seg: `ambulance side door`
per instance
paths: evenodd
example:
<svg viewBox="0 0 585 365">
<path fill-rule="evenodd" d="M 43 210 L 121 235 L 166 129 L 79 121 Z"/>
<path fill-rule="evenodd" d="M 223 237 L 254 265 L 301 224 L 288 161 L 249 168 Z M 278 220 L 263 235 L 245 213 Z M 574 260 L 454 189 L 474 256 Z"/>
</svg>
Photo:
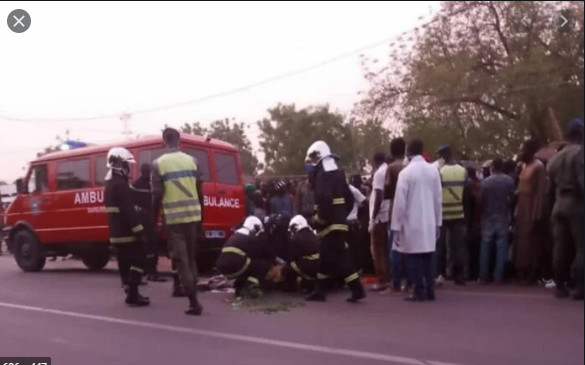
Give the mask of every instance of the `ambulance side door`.
<svg viewBox="0 0 585 365">
<path fill-rule="evenodd" d="M 19 215 L 16 221 L 24 221 L 31 225 L 37 235 L 42 243 L 47 243 L 47 238 L 45 232 L 50 229 L 52 224 L 50 207 L 51 207 L 51 194 L 49 188 L 49 164 L 39 164 L 31 166 L 27 179 L 27 194 L 20 195 L 17 200 L 21 200 L 19 203 Z"/>
</svg>

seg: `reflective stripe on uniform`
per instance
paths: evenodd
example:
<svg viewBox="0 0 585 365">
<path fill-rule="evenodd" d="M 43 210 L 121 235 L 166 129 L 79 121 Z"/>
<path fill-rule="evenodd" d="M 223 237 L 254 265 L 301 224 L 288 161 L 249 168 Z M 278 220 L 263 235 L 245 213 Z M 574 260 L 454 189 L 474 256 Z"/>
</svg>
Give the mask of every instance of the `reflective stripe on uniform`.
<svg viewBox="0 0 585 365">
<path fill-rule="evenodd" d="M 200 222 L 201 216 L 200 207 L 199 210 L 187 211 L 180 212 L 174 213 L 165 213 L 165 222 L 167 222 L 167 224 L 179 224 L 176 221 L 193 218 L 194 219 L 198 219 Z M 175 222 L 173 223 L 170 222 Z"/>
<path fill-rule="evenodd" d="M 319 253 L 317 253 L 315 254 L 302 257 L 302 259 L 311 260 L 319 260 L 320 256 Z"/>
<path fill-rule="evenodd" d="M 224 247 L 221 252 L 224 253 L 234 253 L 243 256 L 247 256 L 245 252 L 238 248 L 234 247 Z"/>
<path fill-rule="evenodd" d="M 326 279 L 330 278 L 329 277 L 329 276 L 325 274 L 317 273 L 317 279 L 321 280 Z"/>
<path fill-rule="evenodd" d="M 236 272 L 232 274 L 224 274 L 225 277 L 229 280 L 233 280 L 239 277 L 240 276 L 247 270 L 251 263 L 251 260 L 248 258 L 246 258 L 246 261 L 244 265 Z"/>
<path fill-rule="evenodd" d="M 259 280 L 256 278 L 250 276 L 250 277 L 247 278 L 247 282 L 248 281 L 256 285 L 257 286 L 259 286 Z"/>
<path fill-rule="evenodd" d="M 139 273 L 144 274 L 144 270 L 140 268 L 135 266 L 131 266 L 130 269 L 132 271 L 138 272 Z"/>
<path fill-rule="evenodd" d="M 345 204 L 345 198 L 337 198 L 333 199 L 333 205 L 341 205 Z"/>
<path fill-rule="evenodd" d="M 137 233 L 142 231 L 143 229 L 144 231 L 144 227 L 140 224 L 139 224 L 135 226 L 131 229 L 133 233 Z"/>
<path fill-rule="evenodd" d="M 343 224 L 333 224 L 318 232 L 317 236 L 320 238 L 325 236 L 333 231 L 348 231 L 349 229 L 347 225 Z"/>
<path fill-rule="evenodd" d="M 440 170 L 442 189 L 442 204 L 443 218 L 449 220 L 464 219 L 463 196 L 464 188 L 466 181 L 466 171 L 463 167 L 456 165 L 445 165 Z"/>
<path fill-rule="evenodd" d="M 442 184 L 443 187 L 458 187 L 463 186 L 465 185 L 465 181 L 444 181 Z"/>
<path fill-rule="evenodd" d="M 110 237 L 110 243 L 114 244 L 123 243 L 128 243 L 137 241 L 135 236 L 127 236 L 125 237 Z"/>
<path fill-rule="evenodd" d="M 297 262 L 292 262 L 291 264 L 291 268 L 300 276 L 307 280 L 313 280 L 313 278 L 312 278 L 307 275 L 300 269 L 296 263 Z"/>
<path fill-rule="evenodd" d="M 442 203 L 442 206 L 445 207 L 455 207 L 460 206 L 460 203 Z"/>
<path fill-rule="evenodd" d="M 181 170 L 179 171 L 175 171 L 166 173 L 160 177 L 163 181 L 165 181 L 187 177 L 192 177 L 196 178 L 197 174 L 196 170 Z"/>
<path fill-rule="evenodd" d="M 164 185 L 164 192 L 162 205 L 165 221 L 168 225 L 198 222 L 201 222 L 201 203 L 198 199 L 197 182 L 198 173 L 196 164 L 192 157 L 182 152 L 175 152 L 162 155 L 156 162 L 158 166 L 158 172 Z"/>
<path fill-rule="evenodd" d="M 120 209 L 117 207 L 106 207 L 105 210 L 108 213 L 120 213 Z"/>
<path fill-rule="evenodd" d="M 177 208 L 190 207 L 194 207 L 196 211 L 197 210 L 201 210 L 200 204 L 198 199 L 189 199 L 185 200 L 163 204 L 163 208 L 172 209 Z"/>
<path fill-rule="evenodd" d="M 359 279 L 359 275 L 356 273 L 353 274 L 349 276 L 344 279 L 345 283 L 347 284 L 351 282 Z"/>
</svg>

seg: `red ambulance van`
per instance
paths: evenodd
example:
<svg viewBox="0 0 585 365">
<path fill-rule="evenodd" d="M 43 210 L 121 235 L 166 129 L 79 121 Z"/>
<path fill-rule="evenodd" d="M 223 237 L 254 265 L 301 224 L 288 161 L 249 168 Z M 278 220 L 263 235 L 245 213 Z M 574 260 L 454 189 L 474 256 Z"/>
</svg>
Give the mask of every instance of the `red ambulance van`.
<svg viewBox="0 0 585 365">
<path fill-rule="evenodd" d="M 10 249 L 14 254 L 18 266 L 24 271 L 39 271 L 43 269 L 47 257 L 73 254 L 79 256 L 90 270 L 101 270 L 107 263 L 110 256 L 108 241 L 109 237 L 104 202 L 104 178 L 106 174 L 106 156 L 109 149 L 116 146 L 123 146 L 132 152 L 137 162 L 133 167 L 132 180 L 136 179 L 141 164 L 150 163 L 164 153 L 161 137 L 146 137 L 117 144 L 87 147 L 45 155 L 32 162 L 25 178 L 19 181 L 18 195 L 6 211 L 4 232 Z M 181 150 L 197 159 L 199 169 L 202 173 L 204 201 L 204 227 L 206 239 L 199 247 L 198 261 L 203 270 L 212 266 L 216 256 L 233 226 L 243 219 L 245 213 L 242 174 L 239 154 L 237 148 L 227 142 L 186 134 L 181 134 Z"/>
</svg>

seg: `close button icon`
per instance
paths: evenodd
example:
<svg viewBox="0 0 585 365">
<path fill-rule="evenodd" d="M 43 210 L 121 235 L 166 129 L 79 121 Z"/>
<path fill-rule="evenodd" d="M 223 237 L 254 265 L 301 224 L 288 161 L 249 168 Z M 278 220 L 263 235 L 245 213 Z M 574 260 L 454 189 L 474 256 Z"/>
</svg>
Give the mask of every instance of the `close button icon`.
<svg viewBox="0 0 585 365">
<path fill-rule="evenodd" d="M 14 10 L 8 15 L 7 22 L 8 27 L 15 33 L 22 33 L 26 31 L 30 27 L 31 23 L 31 18 L 29 14 L 25 10 L 19 9 Z"/>
</svg>

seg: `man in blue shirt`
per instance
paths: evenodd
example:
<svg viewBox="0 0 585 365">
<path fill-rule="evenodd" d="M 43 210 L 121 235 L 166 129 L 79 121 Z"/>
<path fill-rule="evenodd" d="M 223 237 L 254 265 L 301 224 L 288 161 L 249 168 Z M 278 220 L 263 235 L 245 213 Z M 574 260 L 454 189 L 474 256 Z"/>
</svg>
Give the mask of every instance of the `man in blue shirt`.
<svg viewBox="0 0 585 365">
<path fill-rule="evenodd" d="M 509 176 L 503 173 L 504 163 L 501 158 L 497 158 L 492 161 L 491 174 L 487 179 L 482 182 L 481 202 L 482 216 L 482 222 L 481 226 L 482 234 L 480 260 L 480 282 L 486 284 L 489 279 L 489 269 L 491 245 L 494 240 L 496 244 L 496 264 L 493 273 L 493 278 L 496 283 L 501 283 L 503 279 L 508 251 L 508 244 L 509 230 L 512 214 L 512 202 L 515 188 L 513 179 Z"/>
</svg>

